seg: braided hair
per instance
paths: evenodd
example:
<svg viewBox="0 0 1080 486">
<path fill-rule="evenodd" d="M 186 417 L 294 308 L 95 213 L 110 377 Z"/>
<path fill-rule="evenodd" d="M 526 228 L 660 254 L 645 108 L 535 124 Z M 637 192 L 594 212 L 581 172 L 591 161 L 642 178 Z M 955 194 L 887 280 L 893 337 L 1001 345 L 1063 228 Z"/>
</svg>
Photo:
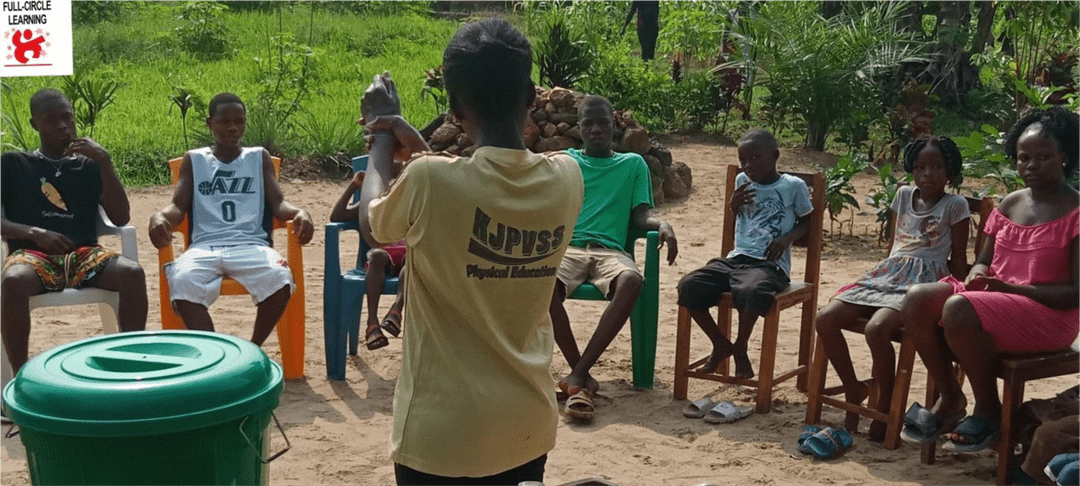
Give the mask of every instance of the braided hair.
<svg viewBox="0 0 1080 486">
<path fill-rule="evenodd" d="M 1072 174 L 1077 168 L 1080 163 L 1080 116 L 1061 107 L 1057 106 L 1050 109 L 1030 112 L 1019 120 L 1009 131 L 1005 138 L 1004 147 L 1007 156 L 1015 163 L 1017 158 L 1017 146 L 1019 137 L 1030 127 L 1038 124 L 1038 135 L 1054 140 L 1065 159 L 1063 170 L 1066 175 Z"/>
<path fill-rule="evenodd" d="M 908 143 L 904 150 L 903 168 L 910 173 L 914 171 L 914 164 L 920 152 L 928 146 L 933 146 L 939 150 L 946 164 L 946 170 L 950 185 L 957 187 L 962 183 L 963 179 L 962 171 L 963 167 L 963 162 L 961 154 L 955 143 L 948 137 L 935 135 L 920 137 Z"/>
</svg>

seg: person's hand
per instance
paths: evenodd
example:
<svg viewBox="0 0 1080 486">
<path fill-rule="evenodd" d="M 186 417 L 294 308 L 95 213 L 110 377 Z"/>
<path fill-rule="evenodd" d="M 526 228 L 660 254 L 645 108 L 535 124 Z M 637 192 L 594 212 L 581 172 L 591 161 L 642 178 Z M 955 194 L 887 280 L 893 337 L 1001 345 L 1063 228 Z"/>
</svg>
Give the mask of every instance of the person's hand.
<svg viewBox="0 0 1080 486">
<path fill-rule="evenodd" d="M 661 222 L 659 228 L 659 244 L 658 248 L 662 249 L 666 244 L 668 248 L 667 255 L 667 261 L 669 265 L 673 265 L 678 253 L 678 244 L 672 227 L 667 222 Z"/>
<path fill-rule="evenodd" d="M 161 212 L 153 214 L 150 219 L 148 231 L 151 242 L 155 248 L 160 249 L 164 248 L 171 244 L 173 228 Z"/>
<path fill-rule="evenodd" d="M 361 188 L 367 171 L 357 171 L 354 175 L 350 182 L 349 187 L 350 191 L 354 191 Z"/>
<path fill-rule="evenodd" d="M 361 114 L 363 120 L 373 120 L 379 116 L 392 115 L 400 115 L 400 103 L 395 86 L 388 71 L 380 75 L 375 75 L 371 84 L 362 96 L 361 103 Z"/>
<path fill-rule="evenodd" d="M 972 284 L 975 280 L 989 276 L 988 270 L 984 265 L 979 267 L 974 267 L 969 273 L 964 282 L 965 288 Z"/>
<path fill-rule="evenodd" d="M 983 291 L 1009 293 L 1015 293 L 1013 285 L 991 276 L 981 275 L 965 284 L 965 290 L 972 291 Z"/>
<path fill-rule="evenodd" d="M 776 261 L 781 257 L 791 244 L 789 240 L 783 236 L 780 236 L 772 239 L 766 249 L 765 258 L 771 261 Z"/>
<path fill-rule="evenodd" d="M 305 245 L 313 239 L 314 225 L 308 213 L 301 209 L 292 220 L 293 226 L 293 231 L 297 234 L 300 245 Z"/>
<path fill-rule="evenodd" d="M 417 153 L 428 151 L 429 149 L 421 134 L 404 119 L 399 115 L 382 115 L 373 119 L 363 118 L 358 122 L 365 127 L 367 134 L 365 138 L 365 145 L 368 152 L 370 152 L 372 140 L 372 133 L 383 131 L 388 131 L 392 132 L 396 141 L 394 155 L 394 159 L 400 161 L 408 161 Z"/>
<path fill-rule="evenodd" d="M 755 195 L 756 191 L 750 187 L 750 181 L 747 181 L 733 192 L 731 200 L 729 204 L 731 208 L 732 212 L 736 212 L 743 206 L 749 204 L 753 204 L 755 200 Z"/>
<path fill-rule="evenodd" d="M 73 141 L 64 152 L 64 156 L 71 156 L 77 154 L 81 154 L 97 162 L 102 163 L 110 161 L 109 152 L 91 138 L 87 137 L 80 137 Z"/>
<path fill-rule="evenodd" d="M 74 250 L 74 246 L 71 240 L 64 235 L 56 232 L 36 227 L 34 227 L 29 230 L 28 238 L 36 247 L 48 254 L 53 255 L 65 254 Z"/>
</svg>

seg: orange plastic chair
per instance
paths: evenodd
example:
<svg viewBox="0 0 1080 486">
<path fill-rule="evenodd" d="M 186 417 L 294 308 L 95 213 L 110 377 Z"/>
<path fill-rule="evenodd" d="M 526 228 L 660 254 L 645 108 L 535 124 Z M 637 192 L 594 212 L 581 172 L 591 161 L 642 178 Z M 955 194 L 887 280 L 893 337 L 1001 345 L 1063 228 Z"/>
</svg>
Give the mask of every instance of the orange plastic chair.
<svg viewBox="0 0 1080 486">
<path fill-rule="evenodd" d="M 304 376 L 305 332 L 305 302 L 303 254 L 297 235 L 292 229 L 292 222 L 274 219 L 273 230 L 286 229 L 287 236 L 286 258 L 296 287 L 290 298 L 285 311 L 276 326 L 283 364 L 285 379 L 297 379 Z M 162 329 L 186 329 L 184 323 L 172 309 L 168 285 L 164 272 L 159 272 Z M 234 280 L 225 277 L 221 289 L 221 295 L 246 295 L 248 291 Z M 190 243 L 189 216 L 185 215 L 183 221 L 173 229 L 173 233 L 180 233 L 183 237 L 183 249 L 187 249 Z M 158 250 L 159 270 L 175 259 L 173 246 L 171 245 Z M 172 184 L 177 184 L 182 157 L 169 160 Z M 272 157 L 276 177 L 280 172 L 281 158 Z"/>
</svg>

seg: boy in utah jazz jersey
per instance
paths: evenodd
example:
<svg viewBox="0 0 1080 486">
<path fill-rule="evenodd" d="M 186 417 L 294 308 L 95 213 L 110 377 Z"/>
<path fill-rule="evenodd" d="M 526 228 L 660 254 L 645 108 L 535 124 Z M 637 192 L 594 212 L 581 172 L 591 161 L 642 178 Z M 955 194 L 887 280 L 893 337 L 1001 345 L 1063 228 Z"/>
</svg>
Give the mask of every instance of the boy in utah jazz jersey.
<svg viewBox="0 0 1080 486">
<path fill-rule="evenodd" d="M 301 245 L 311 241 L 314 229 L 309 213 L 286 202 L 276 180 L 270 154 L 261 147 L 242 147 L 241 143 L 246 127 L 246 109 L 240 98 L 230 93 L 221 93 L 211 98 L 207 122 L 215 141 L 213 146 L 189 151 L 184 156 L 172 203 L 151 217 L 149 227 L 151 242 L 159 249 L 171 244 L 172 228 L 189 215 L 191 223 L 190 246 L 177 260 L 163 268 L 169 285 L 171 304 L 188 329 L 214 331 L 208 308 L 218 297 L 223 276 L 234 279 L 248 291 L 258 307 L 252 341 L 261 346 L 284 311 L 295 286 L 285 260 L 272 248 L 270 240 L 273 218 L 292 220 Z"/>
</svg>

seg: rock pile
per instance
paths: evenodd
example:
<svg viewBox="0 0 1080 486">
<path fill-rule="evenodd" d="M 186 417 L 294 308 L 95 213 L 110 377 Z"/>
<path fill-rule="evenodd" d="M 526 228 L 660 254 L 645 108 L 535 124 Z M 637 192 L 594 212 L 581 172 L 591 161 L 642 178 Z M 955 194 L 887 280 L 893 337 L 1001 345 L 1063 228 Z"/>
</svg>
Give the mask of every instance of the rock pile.
<svg viewBox="0 0 1080 486">
<path fill-rule="evenodd" d="M 668 201 L 685 199 L 689 195 L 692 181 L 691 169 L 682 162 L 673 161 L 670 151 L 660 143 L 652 140 L 643 126 L 633 119 L 631 110 L 617 110 L 614 114 L 616 144 L 614 150 L 618 152 L 633 152 L 643 156 L 650 170 L 653 188 L 654 202 L 658 204 Z M 534 152 L 545 152 L 581 147 L 582 143 L 577 121 L 577 111 L 584 94 L 562 88 L 544 89 L 537 88 L 537 95 L 523 134 L 526 146 Z M 421 131 L 432 150 L 467 156 L 471 155 L 476 149 L 474 142 L 465 134 L 457 120 L 451 114 L 443 114 Z"/>
</svg>

